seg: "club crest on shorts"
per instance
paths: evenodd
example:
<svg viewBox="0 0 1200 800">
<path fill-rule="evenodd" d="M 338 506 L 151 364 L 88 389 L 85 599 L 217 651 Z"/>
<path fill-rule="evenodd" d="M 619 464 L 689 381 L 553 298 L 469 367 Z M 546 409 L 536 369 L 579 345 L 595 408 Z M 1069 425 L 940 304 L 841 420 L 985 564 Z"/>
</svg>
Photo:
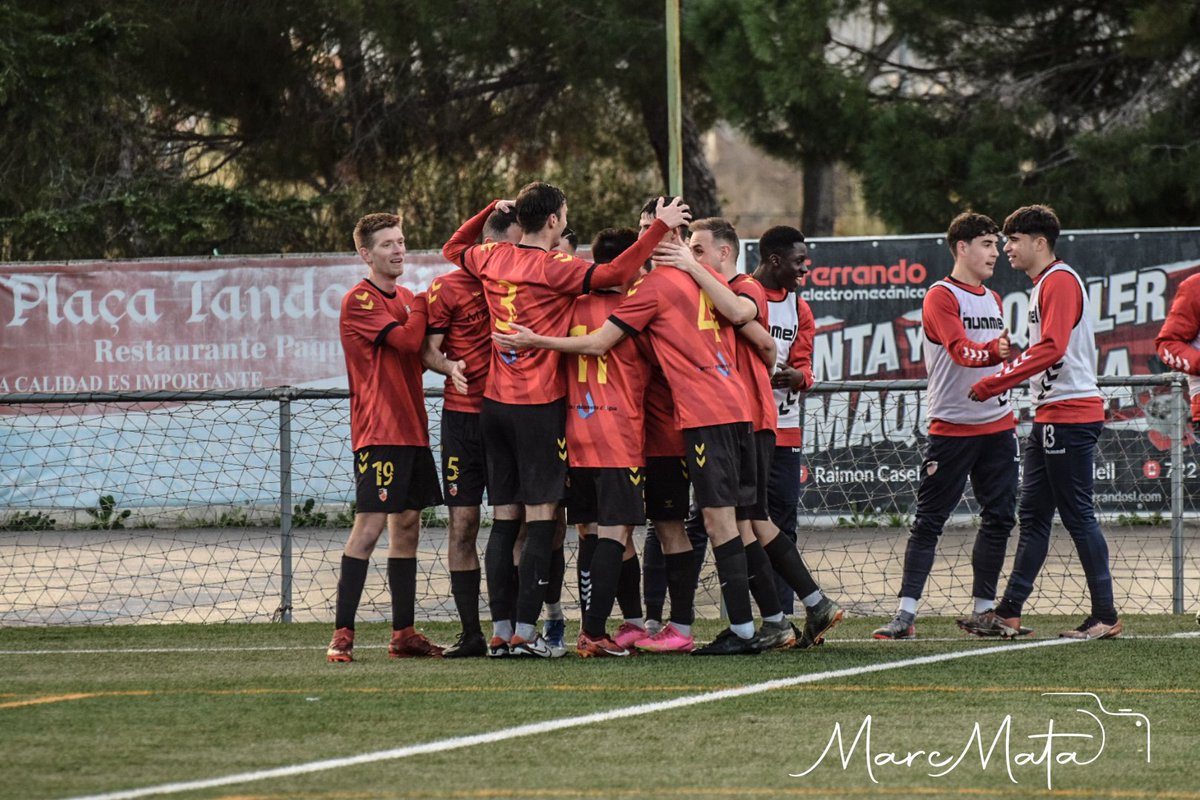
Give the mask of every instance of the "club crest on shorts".
<svg viewBox="0 0 1200 800">
<path fill-rule="evenodd" d="M 456 484 L 450 484 L 448 491 L 451 496 L 457 496 L 458 492 L 458 488 Z"/>
<path fill-rule="evenodd" d="M 931 460 L 926 462 L 925 470 L 927 475 L 930 476 L 934 475 L 938 469 L 938 461 L 934 460 Z"/>
<path fill-rule="evenodd" d="M 388 497 L 388 490 L 385 486 L 378 489 L 378 497 L 381 502 L 386 502 Z"/>
</svg>

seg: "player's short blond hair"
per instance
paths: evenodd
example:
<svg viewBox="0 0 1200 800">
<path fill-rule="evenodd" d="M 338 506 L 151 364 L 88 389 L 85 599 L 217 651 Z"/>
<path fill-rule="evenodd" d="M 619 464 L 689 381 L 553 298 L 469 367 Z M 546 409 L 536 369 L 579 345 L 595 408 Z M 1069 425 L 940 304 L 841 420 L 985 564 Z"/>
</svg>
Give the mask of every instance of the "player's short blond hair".
<svg viewBox="0 0 1200 800">
<path fill-rule="evenodd" d="M 356 250 L 372 248 L 374 241 L 374 235 L 377 231 L 392 227 L 400 227 L 402 220 L 398 215 L 384 212 L 377 212 L 368 214 L 360 218 L 356 224 L 353 233 L 353 238 Z"/>
</svg>

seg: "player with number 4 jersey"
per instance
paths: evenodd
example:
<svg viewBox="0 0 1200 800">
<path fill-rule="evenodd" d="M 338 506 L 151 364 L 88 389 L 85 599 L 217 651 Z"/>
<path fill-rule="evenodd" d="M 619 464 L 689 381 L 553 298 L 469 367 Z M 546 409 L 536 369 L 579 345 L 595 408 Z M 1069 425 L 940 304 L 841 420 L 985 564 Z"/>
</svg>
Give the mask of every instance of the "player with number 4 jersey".
<svg viewBox="0 0 1200 800">
<path fill-rule="evenodd" d="M 688 275 L 673 269 L 657 268 L 632 286 L 625 299 L 599 330 L 582 337 L 541 337 L 514 324 L 515 334 L 494 334 L 499 347 L 542 347 L 570 353 L 598 356 L 608 352 L 626 336 L 648 333 L 675 400 L 677 424 L 683 431 L 688 455 L 689 475 L 705 517 L 731 626 L 712 643 L 694 652 L 698 655 L 756 653 L 760 650 L 749 599 L 746 562 L 736 526 L 733 507 L 753 501 L 753 485 L 743 485 L 740 474 L 752 472 L 753 442 L 749 425 L 750 413 L 744 387 L 735 370 L 732 327 L 713 311 L 711 300 Z M 664 541 L 664 549 L 674 550 L 677 543 Z"/>
</svg>

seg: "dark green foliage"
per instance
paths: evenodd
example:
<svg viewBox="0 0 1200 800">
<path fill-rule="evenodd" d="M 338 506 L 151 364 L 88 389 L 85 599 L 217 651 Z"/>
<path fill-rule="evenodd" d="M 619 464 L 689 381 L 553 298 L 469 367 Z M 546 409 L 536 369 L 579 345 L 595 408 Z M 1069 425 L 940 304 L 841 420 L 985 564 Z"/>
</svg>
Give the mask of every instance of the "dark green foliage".
<svg viewBox="0 0 1200 800">
<path fill-rule="evenodd" d="M 118 511 L 116 498 L 112 495 L 104 495 L 99 497 L 97 506 L 85 510 L 88 515 L 92 517 L 94 521 L 87 525 L 87 529 L 96 530 L 116 530 L 125 528 L 124 521 L 131 516 L 132 511 L 128 509 Z"/>
<path fill-rule="evenodd" d="M 43 512 L 13 512 L 0 522 L 0 531 L 34 531 L 53 530 L 57 521 Z"/>
<path fill-rule="evenodd" d="M 354 221 L 369 210 L 401 210 L 411 248 L 438 248 L 461 221 L 495 197 L 510 196 L 526 181 L 541 177 L 560 182 L 572 201 L 573 224 L 583 235 L 616 222 L 629 223 L 644 196 L 659 189 L 644 111 L 647 87 L 660 88 L 661 70 L 628 69 L 648 43 L 661 41 L 661 9 L 630 2 L 573 9 L 537 0 L 517 0 L 502 7 L 470 2 L 410 2 L 399 6 L 366 0 L 268 0 L 246 3 L 212 0 L 41 3 L 17 0 L 0 10 L 0 259 L 51 259 L 345 250 Z"/>
<path fill-rule="evenodd" d="M 961 3 L 942 0 L 891 5 L 890 22 L 909 45 L 916 80 L 905 93 L 896 93 L 873 120 L 863 164 L 867 200 L 886 220 L 901 230 L 938 230 L 957 211 L 971 207 L 999 218 L 1018 206 L 1038 201 L 1053 205 L 1068 227 L 1189 225 L 1200 221 L 1200 141 L 1196 134 L 1200 102 L 1200 87 L 1192 77 L 1200 48 L 1200 8 L 1195 3 L 1161 0 Z"/>
<path fill-rule="evenodd" d="M 292 524 L 293 528 L 312 527 L 326 527 L 327 521 L 327 516 L 324 512 L 314 511 L 316 501 L 312 498 L 308 498 L 302 505 L 298 504 L 293 507 Z"/>
</svg>

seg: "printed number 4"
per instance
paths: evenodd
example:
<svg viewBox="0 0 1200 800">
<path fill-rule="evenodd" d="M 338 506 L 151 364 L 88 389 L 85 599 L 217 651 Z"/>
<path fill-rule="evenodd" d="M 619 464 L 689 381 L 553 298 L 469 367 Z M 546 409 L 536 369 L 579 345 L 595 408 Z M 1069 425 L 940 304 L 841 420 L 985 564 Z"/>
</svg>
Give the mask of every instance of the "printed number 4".
<svg viewBox="0 0 1200 800">
<path fill-rule="evenodd" d="M 716 341 L 720 341 L 720 327 L 714 315 L 713 304 L 707 293 L 702 290 L 699 296 L 698 314 L 697 323 L 699 330 L 713 330 Z"/>
</svg>

